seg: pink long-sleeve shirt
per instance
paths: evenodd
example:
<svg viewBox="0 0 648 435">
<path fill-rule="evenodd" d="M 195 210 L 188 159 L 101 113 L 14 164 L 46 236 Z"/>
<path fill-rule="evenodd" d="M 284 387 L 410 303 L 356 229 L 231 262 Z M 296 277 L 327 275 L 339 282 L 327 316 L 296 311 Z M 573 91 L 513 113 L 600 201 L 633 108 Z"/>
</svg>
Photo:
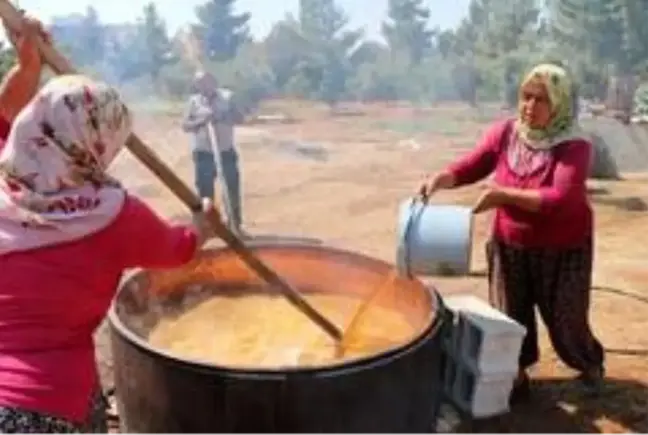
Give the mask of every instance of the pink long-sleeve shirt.
<svg viewBox="0 0 648 435">
<path fill-rule="evenodd" d="M 513 205 L 498 207 L 495 211 L 493 237 L 502 242 L 523 247 L 550 248 L 568 248 L 581 246 L 592 237 L 593 223 L 592 211 L 587 196 L 586 183 L 592 155 L 592 147 L 589 142 L 582 140 L 567 141 L 553 149 L 548 164 L 522 178 L 511 169 L 506 151 L 509 146 L 512 121 L 506 120 L 495 124 L 485 133 L 481 141 L 473 151 L 450 166 L 447 170 L 454 175 L 458 186 L 474 183 L 494 173 L 495 184 L 506 187 L 539 190 L 541 197 L 541 206 L 539 211 L 535 212 L 526 211 Z"/>
<path fill-rule="evenodd" d="M 128 196 L 122 210 L 114 222 L 104 230 L 78 241 L 21 253 L 0 256 L 0 373 L 0 406 L 12 407 L 51 415 L 80 423 L 85 421 L 89 413 L 90 398 L 98 380 L 93 343 L 93 333 L 105 316 L 124 270 L 135 267 L 159 268 L 179 266 L 191 260 L 197 248 L 197 238 L 192 226 L 171 226 L 137 198 Z"/>
</svg>

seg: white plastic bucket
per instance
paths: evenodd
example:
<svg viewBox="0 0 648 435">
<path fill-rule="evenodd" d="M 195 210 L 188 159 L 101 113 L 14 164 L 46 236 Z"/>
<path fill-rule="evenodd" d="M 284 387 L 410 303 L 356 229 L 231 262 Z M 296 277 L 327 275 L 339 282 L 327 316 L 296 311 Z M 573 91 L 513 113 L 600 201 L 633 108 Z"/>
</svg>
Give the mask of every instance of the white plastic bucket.
<svg viewBox="0 0 648 435">
<path fill-rule="evenodd" d="M 397 265 L 400 274 L 405 276 L 422 275 L 464 275 L 469 273 L 470 267 L 472 244 L 472 229 L 473 215 L 471 209 L 463 206 L 451 205 L 429 204 L 413 197 L 400 204 L 398 222 Z"/>
</svg>

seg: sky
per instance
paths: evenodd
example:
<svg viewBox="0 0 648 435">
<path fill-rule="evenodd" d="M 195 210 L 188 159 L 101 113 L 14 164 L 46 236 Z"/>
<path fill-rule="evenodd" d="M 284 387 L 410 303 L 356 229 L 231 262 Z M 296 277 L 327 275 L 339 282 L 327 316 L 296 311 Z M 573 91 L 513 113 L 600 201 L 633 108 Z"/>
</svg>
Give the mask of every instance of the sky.
<svg viewBox="0 0 648 435">
<path fill-rule="evenodd" d="M 237 11 L 246 11 L 252 13 L 251 28 L 255 37 L 264 37 L 272 27 L 273 23 L 281 19 L 288 13 L 296 13 L 298 8 L 298 0 L 237 0 Z M 337 0 L 338 5 L 344 8 L 349 16 L 352 27 L 363 27 L 370 38 L 379 38 L 381 23 L 385 16 L 387 0 Z M 83 13 L 91 2 L 86 0 L 14 0 L 14 4 L 18 4 L 30 13 L 47 23 L 52 16 L 66 15 L 72 13 Z M 103 21 L 110 22 L 122 22 L 133 21 L 140 15 L 143 8 L 151 0 L 110 0 L 106 1 L 93 1 L 94 5 Z M 196 5 L 201 4 L 205 0 L 153 0 L 171 32 L 195 19 L 194 10 Z M 431 27 L 438 26 L 445 28 L 455 26 L 466 13 L 469 0 L 426 0 L 425 2 L 431 9 Z"/>
</svg>

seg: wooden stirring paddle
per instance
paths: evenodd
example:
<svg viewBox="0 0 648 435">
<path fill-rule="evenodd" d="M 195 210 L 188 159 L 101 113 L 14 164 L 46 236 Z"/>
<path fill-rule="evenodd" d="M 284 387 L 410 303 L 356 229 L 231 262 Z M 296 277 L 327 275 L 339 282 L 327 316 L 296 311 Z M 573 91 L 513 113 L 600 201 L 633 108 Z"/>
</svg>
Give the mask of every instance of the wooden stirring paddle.
<svg viewBox="0 0 648 435">
<path fill-rule="evenodd" d="M 336 341 L 340 340 L 342 336 L 340 329 L 307 302 L 303 296 L 286 282 L 273 270 L 266 265 L 234 234 L 221 221 L 215 209 L 207 218 L 217 236 L 221 239 L 240 257 L 243 262 L 261 278 L 269 284 L 275 287 L 298 309 L 320 327 Z M 150 170 L 192 211 L 196 212 L 201 210 L 201 200 L 151 149 L 133 133 L 128 140 L 126 146 L 136 158 Z M 66 58 L 61 55 L 53 45 L 45 43 L 42 39 L 38 41 L 42 57 L 56 74 L 73 74 L 78 73 Z M 7 0 L 0 0 L 0 15 L 8 27 L 19 32 L 22 25 L 22 14 Z"/>
</svg>

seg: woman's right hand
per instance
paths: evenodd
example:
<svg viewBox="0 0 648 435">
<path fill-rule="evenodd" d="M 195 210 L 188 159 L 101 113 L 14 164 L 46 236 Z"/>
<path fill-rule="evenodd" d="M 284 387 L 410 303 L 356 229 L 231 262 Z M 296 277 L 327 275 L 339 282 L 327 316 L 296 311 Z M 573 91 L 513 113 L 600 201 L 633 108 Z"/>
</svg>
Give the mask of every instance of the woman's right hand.
<svg viewBox="0 0 648 435">
<path fill-rule="evenodd" d="M 425 200 L 432 196 L 437 190 L 442 189 L 448 189 L 453 187 L 455 183 L 454 177 L 451 173 L 447 172 L 440 172 L 442 173 L 437 173 L 426 175 L 424 179 L 419 188 L 419 195 Z"/>
</svg>

